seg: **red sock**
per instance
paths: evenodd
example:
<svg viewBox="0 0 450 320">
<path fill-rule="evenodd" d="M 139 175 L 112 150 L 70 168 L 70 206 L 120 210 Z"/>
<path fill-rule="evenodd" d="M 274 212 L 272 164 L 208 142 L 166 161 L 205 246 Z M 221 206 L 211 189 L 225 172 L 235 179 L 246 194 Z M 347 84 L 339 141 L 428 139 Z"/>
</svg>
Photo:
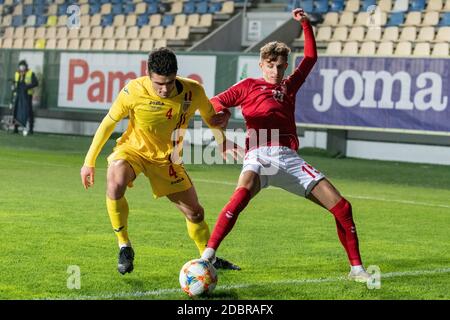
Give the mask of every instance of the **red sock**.
<svg viewBox="0 0 450 320">
<path fill-rule="evenodd" d="M 350 203 L 343 197 L 330 211 L 335 217 L 337 228 L 338 235 L 340 240 L 346 251 L 351 265 L 362 265 L 362 261 L 360 256 L 358 239 L 356 231 L 356 227 L 352 215 L 352 208 Z"/>
<path fill-rule="evenodd" d="M 250 192 L 248 189 L 242 187 L 237 189 L 231 197 L 229 202 L 227 204 L 222 210 L 218 218 L 215 226 L 213 230 L 207 246 L 216 250 L 219 246 L 221 242 L 225 237 L 229 233 L 233 227 L 237 219 L 239 214 L 247 205 L 251 197 Z"/>
</svg>

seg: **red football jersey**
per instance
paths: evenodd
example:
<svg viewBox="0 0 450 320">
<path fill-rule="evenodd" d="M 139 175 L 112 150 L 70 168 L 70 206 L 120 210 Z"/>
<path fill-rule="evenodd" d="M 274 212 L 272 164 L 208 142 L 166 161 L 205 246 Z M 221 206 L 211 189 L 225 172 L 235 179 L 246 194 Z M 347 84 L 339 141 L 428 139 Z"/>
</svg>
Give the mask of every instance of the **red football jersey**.
<svg viewBox="0 0 450 320">
<path fill-rule="evenodd" d="M 247 128 L 246 151 L 262 145 L 275 145 L 286 146 L 294 150 L 298 149 L 299 143 L 296 131 L 295 118 L 295 104 L 296 94 L 314 65 L 317 59 L 317 53 L 315 41 L 311 25 L 307 20 L 302 23 L 305 36 L 305 42 L 304 57 L 293 73 L 279 84 L 271 84 L 267 82 L 262 78 L 257 79 L 249 78 L 243 80 L 211 99 L 212 104 L 217 112 L 236 106 L 241 106 Z M 276 131 L 272 132 L 275 128 L 278 130 L 279 136 L 275 137 Z M 268 136 L 262 138 L 261 135 Z M 253 144 L 258 141 L 258 145 Z"/>
</svg>

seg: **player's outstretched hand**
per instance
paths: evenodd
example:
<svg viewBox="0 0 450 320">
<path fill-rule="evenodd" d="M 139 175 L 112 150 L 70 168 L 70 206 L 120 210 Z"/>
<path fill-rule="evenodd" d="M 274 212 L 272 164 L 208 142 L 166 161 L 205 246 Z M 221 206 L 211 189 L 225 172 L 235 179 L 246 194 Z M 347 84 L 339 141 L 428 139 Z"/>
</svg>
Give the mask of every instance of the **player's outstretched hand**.
<svg viewBox="0 0 450 320">
<path fill-rule="evenodd" d="M 92 167 L 83 166 L 80 171 L 81 179 L 83 185 L 85 189 L 87 189 L 94 184 L 95 169 L 96 168 Z"/>
<path fill-rule="evenodd" d="M 231 113 L 227 110 L 219 112 L 218 113 L 211 117 L 210 122 L 211 125 L 217 127 L 221 127 L 219 128 L 224 129 L 227 127 L 229 119 L 230 119 L 231 115 Z"/>
<path fill-rule="evenodd" d="M 245 150 L 237 144 L 234 142 L 227 139 L 226 139 L 219 148 L 221 147 L 222 155 L 223 159 L 227 161 L 227 154 L 231 154 L 234 160 L 238 160 L 239 158 L 243 158 L 245 154 Z"/>
<path fill-rule="evenodd" d="M 301 22 L 308 19 L 308 18 L 303 9 L 301 8 L 297 8 L 293 10 L 292 11 L 292 15 L 294 20 Z"/>
</svg>

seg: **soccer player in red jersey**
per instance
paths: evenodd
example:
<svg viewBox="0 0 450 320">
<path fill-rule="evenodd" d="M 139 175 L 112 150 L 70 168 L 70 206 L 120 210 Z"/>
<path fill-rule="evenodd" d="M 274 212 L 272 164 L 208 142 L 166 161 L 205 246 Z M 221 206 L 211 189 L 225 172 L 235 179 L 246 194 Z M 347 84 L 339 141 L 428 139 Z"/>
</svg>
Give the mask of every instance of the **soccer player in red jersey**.
<svg viewBox="0 0 450 320">
<path fill-rule="evenodd" d="M 221 242 L 233 227 L 240 213 L 260 190 L 271 185 L 279 187 L 297 195 L 305 197 L 328 210 L 334 215 L 339 238 L 347 254 L 351 267 L 348 278 L 362 283 L 370 279 L 370 275 L 364 269 L 360 255 L 356 230 L 351 205 L 338 191 L 323 174 L 304 161 L 296 152 L 299 146 L 294 115 L 296 94 L 317 60 L 317 50 L 311 25 L 303 10 L 298 8 L 292 11 L 293 18 L 301 23 L 304 33 L 305 41 L 304 58 L 292 74 L 284 80 L 284 74 L 288 65 L 287 60 L 290 50 L 283 42 L 270 42 L 261 48 L 260 62 L 263 78 L 258 79 L 246 78 L 210 100 L 216 111 L 230 114 L 228 108 L 240 105 L 247 126 L 246 153 L 237 187 L 230 200 L 221 211 L 205 251 L 201 254 L 203 259 L 214 261 L 215 253 Z"/>
</svg>

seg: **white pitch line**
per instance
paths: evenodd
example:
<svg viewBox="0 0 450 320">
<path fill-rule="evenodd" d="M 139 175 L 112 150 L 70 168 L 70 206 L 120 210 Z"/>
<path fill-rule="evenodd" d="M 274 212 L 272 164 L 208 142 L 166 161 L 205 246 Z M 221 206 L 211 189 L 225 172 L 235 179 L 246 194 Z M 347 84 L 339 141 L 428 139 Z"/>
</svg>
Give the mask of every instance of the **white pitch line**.
<svg viewBox="0 0 450 320">
<path fill-rule="evenodd" d="M 68 300 L 85 300 L 89 299 L 96 300 L 128 298 L 136 298 L 150 296 L 161 296 L 167 294 L 181 292 L 181 288 L 171 288 L 169 289 L 163 289 L 147 291 L 109 293 L 93 296 L 87 296 L 89 295 L 82 296 L 49 298 L 47 299 Z M 242 284 L 218 286 L 217 288 L 223 290 L 242 289 L 259 286 L 305 284 L 335 282 L 347 280 L 346 277 L 336 277 L 332 278 L 301 279 L 270 281 L 255 283 Z M 450 267 L 448 268 L 443 268 L 431 270 L 419 270 L 407 271 L 393 272 L 381 274 L 381 282 L 383 278 L 391 278 L 413 276 L 433 275 L 435 274 L 450 273 Z"/>
</svg>

